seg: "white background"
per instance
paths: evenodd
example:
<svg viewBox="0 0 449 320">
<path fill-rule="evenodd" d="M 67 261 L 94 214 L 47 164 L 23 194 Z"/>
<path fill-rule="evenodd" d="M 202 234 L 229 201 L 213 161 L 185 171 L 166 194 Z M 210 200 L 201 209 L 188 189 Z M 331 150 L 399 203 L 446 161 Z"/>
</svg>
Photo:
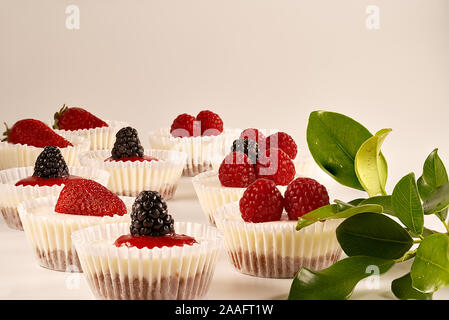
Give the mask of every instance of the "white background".
<svg viewBox="0 0 449 320">
<path fill-rule="evenodd" d="M 305 136 L 308 115 L 312 110 L 323 109 L 344 113 L 363 123 L 373 132 L 386 127 L 394 128 L 383 148 L 391 170 L 387 189 L 390 193 L 398 179 L 413 170 L 419 177 L 425 157 L 436 147 L 440 147 L 440 156 L 449 164 L 449 136 L 446 123 L 449 113 L 449 0 L 317 0 L 313 1 L 291 0 L 219 0 L 153 0 L 149 1 L 89 0 L 68 1 L 62 0 L 0 0 L 0 119 L 12 124 L 22 118 L 35 118 L 48 121 L 63 103 L 84 107 L 107 120 L 126 120 L 139 129 L 143 143 L 147 142 L 146 132 L 169 125 L 176 115 L 185 112 L 195 114 L 206 107 L 220 114 L 228 127 L 280 128 L 294 136 L 300 147 L 300 155 L 306 153 Z M 22 252 L 25 256 L 2 256 L 0 283 L 10 283 L 2 297 L 29 298 L 50 297 L 59 292 L 43 287 L 39 294 L 20 285 L 21 278 L 14 278 L 9 272 L 30 271 L 25 248 L 10 251 L 16 244 L 9 240 L 21 238 L 2 228 L 0 250 L 6 253 Z M 174 200 L 185 219 L 203 219 L 193 194 L 191 198 Z M 67 4 L 78 4 L 81 16 L 80 30 L 68 30 L 65 25 Z M 380 30 L 368 30 L 365 25 L 366 7 L 374 4 L 380 8 Z M 39 270 L 34 281 L 38 283 L 43 270 Z M 254 284 L 255 291 L 263 291 Z"/>
</svg>

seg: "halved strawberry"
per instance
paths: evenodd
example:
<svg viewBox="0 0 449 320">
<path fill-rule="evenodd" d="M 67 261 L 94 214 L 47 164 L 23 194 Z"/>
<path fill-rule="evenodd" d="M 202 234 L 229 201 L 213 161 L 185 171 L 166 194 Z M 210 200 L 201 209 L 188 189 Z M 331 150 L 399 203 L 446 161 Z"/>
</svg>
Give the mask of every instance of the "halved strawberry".
<svg viewBox="0 0 449 320">
<path fill-rule="evenodd" d="M 85 179 L 81 179 L 69 183 L 62 189 L 55 207 L 55 212 L 59 213 L 68 214 L 94 216 L 104 216 L 123 215 L 127 213 L 127 209 L 125 204 L 119 197 L 102 185 L 92 180 Z"/>
<path fill-rule="evenodd" d="M 1 141 L 6 141 L 13 144 L 20 144 L 43 148 L 47 146 L 53 146 L 63 148 L 73 145 L 67 140 L 53 131 L 51 128 L 41 121 L 33 119 L 26 119 L 16 122 L 10 129 L 5 122 L 6 130 L 3 134 L 6 137 Z"/>
<path fill-rule="evenodd" d="M 82 108 L 78 107 L 68 107 L 64 104 L 60 111 L 55 113 L 54 118 L 55 121 L 53 127 L 54 129 L 69 130 L 91 129 L 96 128 L 102 127 L 106 127 L 109 125 L 107 123 L 86 110 Z"/>
</svg>

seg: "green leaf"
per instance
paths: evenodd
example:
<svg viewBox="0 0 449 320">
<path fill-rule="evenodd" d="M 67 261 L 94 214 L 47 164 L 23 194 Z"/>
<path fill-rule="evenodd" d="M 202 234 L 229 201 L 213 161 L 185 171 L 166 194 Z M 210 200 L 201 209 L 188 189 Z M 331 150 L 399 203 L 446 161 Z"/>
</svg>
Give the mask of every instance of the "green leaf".
<svg viewBox="0 0 449 320">
<path fill-rule="evenodd" d="M 433 296 L 433 293 L 423 293 L 413 288 L 410 273 L 407 274 L 397 279 L 392 282 L 391 287 L 393 294 L 398 298 L 402 300 L 432 300 Z"/>
<path fill-rule="evenodd" d="M 387 216 L 374 213 L 366 213 L 353 216 L 347 219 L 340 224 L 336 231 L 337 238 L 344 252 L 349 256 L 371 256 L 384 259 L 399 259 L 410 249 L 413 244 L 413 240 L 405 229 L 399 224 Z"/>
<path fill-rule="evenodd" d="M 375 196 L 364 200 L 360 202 L 360 205 L 371 204 L 377 204 L 382 206 L 384 211 L 383 212 L 387 214 L 395 216 L 395 214 L 392 205 L 392 197 L 390 196 Z"/>
<path fill-rule="evenodd" d="M 440 212 L 446 209 L 449 205 L 449 182 L 432 191 L 424 202 L 423 205 L 425 215 L 426 214 L 431 214 Z"/>
<path fill-rule="evenodd" d="M 433 234 L 423 239 L 423 240 L 418 248 L 411 270 L 411 275 L 413 287 L 423 293 L 431 293 L 449 285 L 449 237 L 445 234 Z"/>
<path fill-rule="evenodd" d="M 321 220 L 337 219 L 341 219 L 346 218 L 362 213 L 372 212 L 373 213 L 383 213 L 383 208 L 379 205 L 371 204 L 369 205 L 362 205 L 358 206 L 350 207 L 341 211 L 337 211 L 336 205 L 330 205 L 323 207 L 317 209 L 299 218 L 297 223 L 296 230 L 299 230 L 303 228 Z"/>
<path fill-rule="evenodd" d="M 301 268 L 296 275 L 292 283 L 288 299 L 291 300 L 339 300 L 349 298 L 358 282 L 372 274 L 367 267 L 378 266 L 380 274 L 386 273 L 394 264 L 394 261 L 381 259 L 372 257 L 358 256 L 345 258 L 339 261 L 327 268 L 319 271 L 313 271 L 307 268 Z"/>
<path fill-rule="evenodd" d="M 307 141 L 309 149 L 315 161 L 321 168 L 338 182 L 343 185 L 360 190 L 364 190 L 357 177 L 354 166 L 354 163 L 357 152 L 363 143 L 373 135 L 363 126 L 352 119 L 344 115 L 337 113 L 322 111 L 315 111 L 310 114 L 307 130 Z"/>
<path fill-rule="evenodd" d="M 379 194 L 386 195 L 385 188 L 388 172 L 387 163 L 381 152 L 381 146 L 387 136 L 392 130 L 390 129 L 382 129 L 373 136 L 364 142 L 358 151 L 355 158 L 355 169 L 358 179 L 361 184 L 371 197 Z"/>
<path fill-rule="evenodd" d="M 401 222 L 413 232 L 418 235 L 422 234 L 424 225 L 424 214 L 415 179 L 414 173 L 410 173 L 402 178 L 396 185 L 392 194 L 392 204 L 394 212 Z"/>
<path fill-rule="evenodd" d="M 421 197 L 423 200 L 427 199 L 432 191 L 441 186 L 449 182 L 448 175 L 445 166 L 438 154 L 438 149 L 434 149 L 430 154 L 425 161 L 423 169 L 423 175 L 419 178 L 417 183 Z"/>
<path fill-rule="evenodd" d="M 434 149 L 427 158 L 424 164 L 422 176 L 418 179 L 417 183 L 418 187 L 421 197 L 424 201 L 427 200 L 431 193 L 436 189 L 449 182 L 448 175 L 444 164 L 438 154 L 438 149 Z M 438 216 L 441 221 L 446 221 L 448 213 L 448 209 L 446 208 L 439 212 L 433 213 Z"/>
</svg>

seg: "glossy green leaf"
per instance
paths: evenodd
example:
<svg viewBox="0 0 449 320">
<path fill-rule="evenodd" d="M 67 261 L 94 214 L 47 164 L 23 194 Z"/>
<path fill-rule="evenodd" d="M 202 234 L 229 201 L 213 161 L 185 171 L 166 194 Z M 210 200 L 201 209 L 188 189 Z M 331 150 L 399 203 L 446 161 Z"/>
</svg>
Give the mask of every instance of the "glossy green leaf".
<svg viewBox="0 0 449 320">
<path fill-rule="evenodd" d="M 360 190 L 364 190 L 357 177 L 354 166 L 355 157 L 361 145 L 373 135 L 363 126 L 352 119 L 344 115 L 338 113 L 322 111 L 315 111 L 310 114 L 307 129 L 307 141 L 309 149 L 315 161 L 321 168 L 338 182 L 346 186 Z"/>
<path fill-rule="evenodd" d="M 438 154 L 438 149 L 434 149 L 427 158 L 424 163 L 423 172 L 422 176 L 418 179 L 417 183 L 422 200 L 426 200 L 432 191 L 441 186 L 449 182 L 448 175 L 444 164 Z"/>
<path fill-rule="evenodd" d="M 366 213 L 353 216 L 342 222 L 338 227 L 336 231 L 337 238 L 344 252 L 349 256 L 371 256 L 384 259 L 399 259 L 410 249 L 413 244 L 413 240 L 406 230 L 399 224 L 387 216 L 374 213 Z"/>
<path fill-rule="evenodd" d="M 396 185 L 392 194 L 392 204 L 395 214 L 406 227 L 416 234 L 422 234 L 424 225 L 424 213 L 417 187 L 414 174 L 410 173 L 402 178 Z"/>
<path fill-rule="evenodd" d="M 350 257 L 341 260 L 329 267 L 320 271 L 313 271 L 307 268 L 300 268 L 292 283 L 288 299 L 291 300 L 340 300 L 349 298 L 358 282 L 372 274 L 369 267 L 375 266 L 379 268 L 380 275 L 389 270 L 394 265 L 394 261 L 381 259 L 372 257 L 360 256 Z"/>
<path fill-rule="evenodd" d="M 393 209 L 391 200 L 392 196 L 375 196 L 364 200 L 360 202 L 360 205 L 370 204 L 374 204 L 381 205 L 383 208 L 383 212 L 387 214 L 395 216 L 394 210 Z"/>
<path fill-rule="evenodd" d="M 364 142 L 358 151 L 355 158 L 355 169 L 358 179 L 361 184 L 371 197 L 379 194 L 386 195 L 385 188 L 388 172 L 387 162 L 381 152 L 381 147 L 386 137 L 391 131 L 391 129 L 382 129 L 373 136 Z"/>
<path fill-rule="evenodd" d="M 299 230 L 305 227 L 321 220 L 339 219 L 348 218 L 357 214 L 370 212 L 373 213 L 383 213 L 383 207 L 379 205 L 371 204 L 369 205 L 363 205 L 350 207 L 347 209 L 340 211 L 335 211 L 334 212 L 335 208 L 326 208 L 322 207 L 314 211 L 312 211 L 310 216 L 305 215 L 299 219 L 295 230 Z M 315 211 L 320 210 L 318 213 Z M 324 208 L 321 210 L 319 209 Z"/>
<path fill-rule="evenodd" d="M 394 280 L 391 285 L 392 293 L 398 298 L 402 300 L 432 300 L 433 296 L 433 293 L 423 293 L 413 288 L 410 273 L 407 274 L 399 278 Z"/>
<path fill-rule="evenodd" d="M 418 248 L 411 270 L 411 275 L 413 287 L 423 293 L 431 293 L 449 285 L 449 237 L 445 234 L 434 234 L 427 237 L 423 240 Z"/>
<path fill-rule="evenodd" d="M 431 214 L 443 211 L 449 206 L 449 182 L 432 191 L 424 202 L 423 205 L 425 215 L 426 214 Z"/>
</svg>

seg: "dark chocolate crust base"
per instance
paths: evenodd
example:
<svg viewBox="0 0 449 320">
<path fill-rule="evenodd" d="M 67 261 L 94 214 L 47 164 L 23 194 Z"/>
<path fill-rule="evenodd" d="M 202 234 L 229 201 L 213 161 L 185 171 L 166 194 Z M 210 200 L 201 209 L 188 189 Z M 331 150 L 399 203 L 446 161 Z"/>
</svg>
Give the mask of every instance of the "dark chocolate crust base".
<svg viewBox="0 0 449 320">
<path fill-rule="evenodd" d="M 190 165 L 184 168 L 183 172 L 183 176 L 192 177 L 193 177 L 199 174 L 200 173 L 214 169 L 211 163 L 202 163 L 204 164 Z"/>
<path fill-rule="evenodd" d="M 70 250 L 66 252 L 62 250 L 44 251 L 36 248 L 36 252 L 39 263 L 42 267 L 53 270 L 57 271 L 68 272 L 82 272 L 82 270 L 78 256 L 75 250 Z"/>
<path fill-rule="evenodd" d="M 109 274 L 103 274 L 91 276 L 86 274 L 90 286 L 96 297 L 100 299 L 117 300 L 185 300 L 194 299 L 202 296 L 208 291 L 212 276 L 212 272 L 203 272 L 187 278 L 174 276 L 170 277 L 164 277 L 159 280 L 150 281 L 144 278 L 140 279 L 136 278 L 130 280 L 127 276 L 121 281 L 118 275 L 112 276 Z"/>
<path fill-rule="evenodd" d="M 242 251 L 228 251 L 228 255 L 230 256 L 232 263 L 236 269 L 245 274 L 261 277 L 274 278 L 293 278 L 301 267 L 306 267 L 314 270 L 318 270 L 326 268 L 336 262 L 340 257 L 342 251 L 339 249 L 326 255 L 312 258 L 292 257 L 283 257 L 279 255 L 275 258 L 272 256 L 258 255 L 254 252 Z"/>
<path fill-rule="evenodd" d="M 168 200 L 172 198 L 176 191 L 177 187 L 177 185 L 168 185 L 158 190 L 153 190 L 156 191 L 166 200 Z M 140 192 L 141 191 L 136 192 L 122 191 L 124 192 L 120 192 L 116 193 L 117 195 L 122 196 L 136 197 Z"/>
<path fill-rule="evenodd" d="M 23 231 L 23 228 L 19 214 L 16 208 L 6 207 L 2 207 L 4 208 L 0 208 L 0 210 L 6 223 L 9 228 L 17 230 Z"/>
</svg>

